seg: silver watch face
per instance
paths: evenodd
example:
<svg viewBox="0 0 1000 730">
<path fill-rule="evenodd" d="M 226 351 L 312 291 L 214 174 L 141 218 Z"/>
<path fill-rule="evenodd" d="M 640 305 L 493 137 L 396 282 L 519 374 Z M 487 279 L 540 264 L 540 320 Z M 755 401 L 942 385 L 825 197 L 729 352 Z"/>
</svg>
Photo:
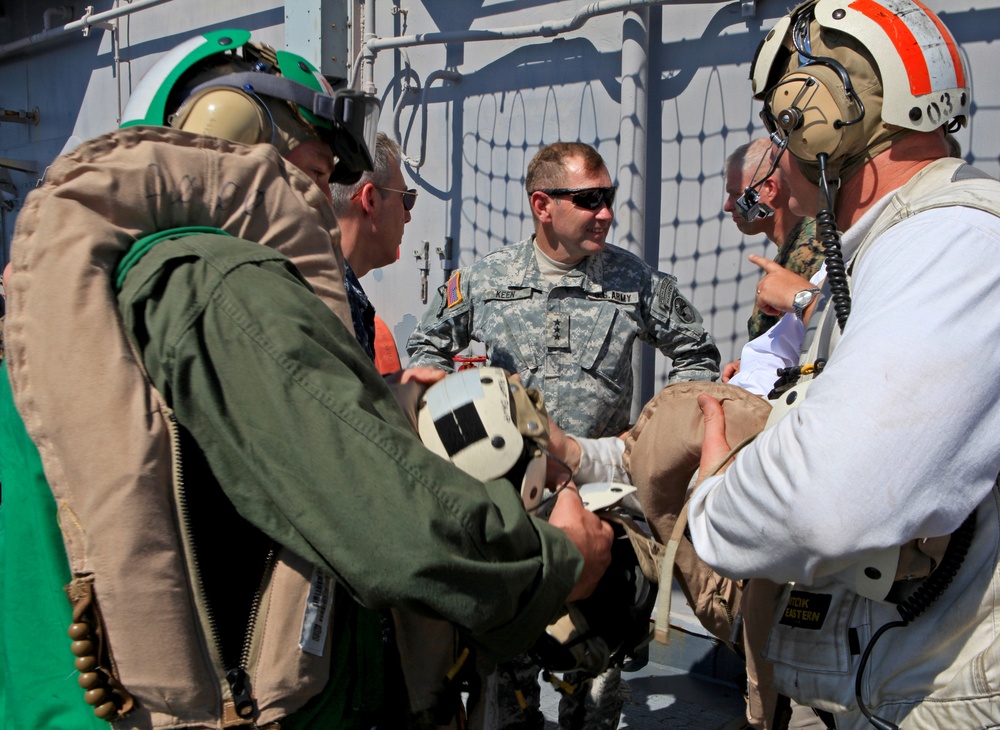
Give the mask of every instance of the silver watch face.
<svg viewBox="0 0 1000 730">
<path fill-rule="evenodd" d="M 797 292 L 793 298 L 793 311 L 795 315 L 801 319 L 803 317 L 805 308 L 808 307 L 818 294 L 818 291 L 814 289 L 808 289 Z"/>
</svg>

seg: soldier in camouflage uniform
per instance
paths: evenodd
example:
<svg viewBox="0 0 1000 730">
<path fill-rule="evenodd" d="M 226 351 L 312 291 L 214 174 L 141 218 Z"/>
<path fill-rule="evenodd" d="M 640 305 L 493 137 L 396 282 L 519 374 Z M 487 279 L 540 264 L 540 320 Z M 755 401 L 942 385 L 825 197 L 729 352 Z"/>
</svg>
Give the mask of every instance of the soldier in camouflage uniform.
<svg viewBox="0 0 1000 730">
<path fill-rule="evenodd" d="M 570 194 L 548 194 L 538 189 L 605 191 L 613 198 L 609 175 L 598 153 L 587 145 L 559 143 L 543 149 L 529 167 L 527 182 L 537 229 L 533 238 L 498 250 L 454 274 L 438 295 L 409 339 L 410 366 L 431 365 L 453 371 L 453 357 L 474 341 L 485 343 L 490 364 L 520 375 L 524 384 L 542 390 L 549 413 L 567 432 L 592 437 L 621 434 L 629 425 L 633 389 L 632 350 L 637 337 L 673 360 L 670 381 L 717 379 L 719 354 L 697 311 L 678 290 L 675 278 L 651 268 L 630 252 L 604 243 L 614 217 L 610 199 L 597 199 L 594 210 L 574 204 Z M 538 160 L 546 151 L 553 161 Z"/>
<path fill-rule="evenodd" d="M 741 217 L 735 203 L 744 190 L 767 173 L 770 167 L 770 154 L 771 144 L 769 138 L 760 138 L 737 148 L 727 160 L 725 170 L 727 199 L 723 210 L 729 212 L 740 231 L 747 236 L 763 233 L 778 246 L 778 252 L 774 259 L 776 263 L 808 280 L 818 271 L 825 257 L 823 245 L 816 237 L 816 222 L 814 218 L 797 216 L 788 209 L 788 186 L 778 169 L 759 185 L 758 196 L 774 212 L 771 216 L 748 221 Z M 748 332 L 751 340 L 777 324 L 778 317 L 763 314 L 756 303 L 748 322 Z"/>
<path fill-rule="evenodd" d="M 536 228 L 532 238 L 494 252 L 452 276 L 409 339 L 410 366 L 431 365 L 453 371 L 453 357 L 474 341 L 484 342 L 490 364 L 520 375 L 524 384 L 542 390 L 550 416 L 568 432 L 593 437 L 621 434 L 629 425 L 633 390 L 632 355 L 636 338 L 654 346 L 673 361 L 669 380 L 715 380 L 719 373 L 719 352 L 696 310 L 678 290 L 674 277 L 654 270 L 633 254 L 604 243 L 615 215 L 612 209 L 615 189 L 602 158 L 591 146 L 579 143 L 558 143 L 542 148 L 529 165 L 525 180 Z M 496 678 L 497 728 L 542 728 L 545 722 L 538 708 L 538 667 L 527 656 L 499 668 Z M 560 725 L 570 728 L 616 728 L 623 700 L 619 668 L 614 668 L 560 701 Z"/>
</svg>

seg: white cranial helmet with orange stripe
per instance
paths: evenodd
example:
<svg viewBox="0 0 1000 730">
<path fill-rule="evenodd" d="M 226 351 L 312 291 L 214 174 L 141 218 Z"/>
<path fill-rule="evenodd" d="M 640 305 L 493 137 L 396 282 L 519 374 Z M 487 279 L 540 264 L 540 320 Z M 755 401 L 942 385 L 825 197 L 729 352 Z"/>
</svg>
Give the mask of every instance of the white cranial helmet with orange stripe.
<svg viewBox="0 0 1000 730">
<path fill-rule="evenodd" d="M 952 131 L 965 123 L 971 104 L 971 89 L 958 45 L 941 20 L 918 0 L 808 0 L 780 19 L 759 47 L 750 72 L 754 96 L 765 103 L 762 117 L 768 130 L 787 143 L 787 147 L 810 179 L 818 180 L 817 156 L 827 155 L 828 177 L 839 175 L 842 183 L 869 159 L 888 147 L 897 137 L 914 131 L 929 132 L 943 126 Z"/>
</svg>

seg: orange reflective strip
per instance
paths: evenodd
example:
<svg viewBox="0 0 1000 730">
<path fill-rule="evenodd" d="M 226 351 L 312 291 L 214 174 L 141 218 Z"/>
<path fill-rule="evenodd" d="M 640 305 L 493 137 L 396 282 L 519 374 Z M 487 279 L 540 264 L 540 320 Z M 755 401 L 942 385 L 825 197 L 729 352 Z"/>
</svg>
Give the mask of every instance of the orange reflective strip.
<svg viewBox="0 0 1000 730">
<path fill-rule="evenodd" d="M 964 74 L 964 66 L 961 59 L 958 48 L 950 32 L 937 15 L 932 12 L 919 0 L 913 0 L 913 2 L 926 12 L 932 20 L 937 28 L 947 47 L 955 69 L 956 79 L 956 85 L 959 87 L 965 87 L 966 81 Z"/>
<path fill-rule="evenodd" d="M 929 72 L 923 50 L 910 29 L 902 19 L 881 5 L 871 0 L 855 0 L 849 6 L 879 25 L 893 44 L 903 63 L 909 80 L 911 95 L 920 96 L 932 92 Z"/>
</svg>

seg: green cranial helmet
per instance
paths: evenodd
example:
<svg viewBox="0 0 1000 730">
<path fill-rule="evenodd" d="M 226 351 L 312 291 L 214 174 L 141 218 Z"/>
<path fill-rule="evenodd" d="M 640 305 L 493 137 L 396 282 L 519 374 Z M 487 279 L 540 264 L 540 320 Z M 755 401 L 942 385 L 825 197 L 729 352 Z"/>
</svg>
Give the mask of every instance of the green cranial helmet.
<svg viewBox="0 0 1000 730">
<path fill-rule="evenodd" d="M 123 115 L 122 127 L 143 124 L 172 127 L 249 144 L 266 142 L 274 145 L 284 155 L 306 140 L 320 140 L 329 146 L 338 160 L 330 182 L 354 183 L 363 171 L 372 169 L 380 103 L 375 97 L 350 89 L 334 91 L 324 76 L 306 59 L 286 51 L 277 51 L 264 44 L 252 42 L 250 32 L 238 29 L 209 32 L 191 39 L 171 50 L 148 71 L 130 98 Z"/>
</svg>

